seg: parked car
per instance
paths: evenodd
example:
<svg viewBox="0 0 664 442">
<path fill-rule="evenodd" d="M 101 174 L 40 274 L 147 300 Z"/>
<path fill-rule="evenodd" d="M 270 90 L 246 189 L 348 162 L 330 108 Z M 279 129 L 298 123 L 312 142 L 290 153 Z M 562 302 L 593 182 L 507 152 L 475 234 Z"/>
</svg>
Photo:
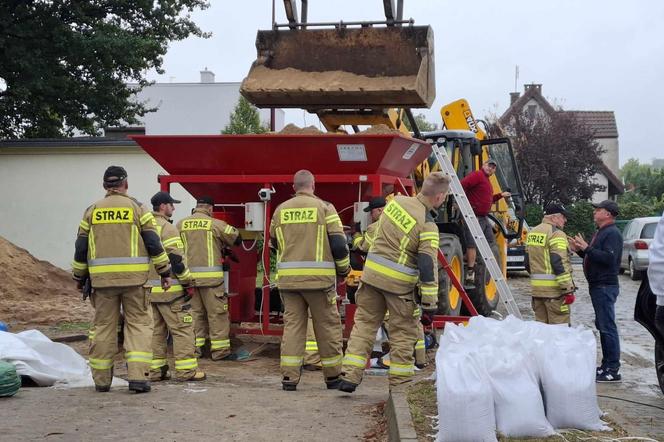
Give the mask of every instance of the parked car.
<svg viewBox="0 0 664 442">
<path fill-rule="evenodd" d="M 621 269 L 627 271 L 632 280 L 640 280 L 644 271 L 647 270 L 649 261 L 648 247 L 652 241 L 656 227 L 660 217 L 643 217 L 641 218 L 635 218 L 626 225 L 623 232 L 624 241 L 621 262 Z"/>
</svg>

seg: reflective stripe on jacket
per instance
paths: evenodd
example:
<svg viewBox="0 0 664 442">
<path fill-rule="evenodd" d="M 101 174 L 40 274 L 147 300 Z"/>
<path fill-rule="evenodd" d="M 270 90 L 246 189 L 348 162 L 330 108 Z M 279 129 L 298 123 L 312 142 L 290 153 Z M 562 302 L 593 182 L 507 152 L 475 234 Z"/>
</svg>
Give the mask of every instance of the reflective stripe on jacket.
<svg viewBox="0 0 664 442">
<path fill-rule="evenodd" d="M 307 192 L 297 192 L 296 196 L 279 205 L 275 211 L 270 226 L 270 234 L 277 251 L 277 268 L 278 288 L 283 289 L 319 289 L 333 287 L 337 272 L 344 273 L 348 270 L 350 263 L 343 227 L 335 208 L 330 204 Z M 332 252 L 331 241 L 335 241 L 345 250 L 335 259 Z"/>
<path fill-rule="evenodd" d="M 546 220 L 539 225 L 531 229 L 527 236 L 527 252 L 531 286 L 533 297 L 539 297 L 554 298 L 574 291 L 575 287 L 572 277 L 572 272 L 569 257 L 567 234 Z"/>
<path fill-rule="evenodd" d="M 184 246 L 177 228 L 171 224 L 167 217 L 157 212 L 153 212 L 157 225 L 157 229 L 166 252 L 169 257 L 176 256 L 182 260 L 184 268 L 180 273 L 176 273 L 175 264 L 172 263 L 172 274 L 175 278 L 171 279 L 171 287 L 165 292 L 161 287 L 161 281 L 156 271 L 152 265 L 151 267 L 148 281 L 146 285 L 151 287 L 150 294 L 150 301 L 156 303 L 171 302 L 184 295 L 184 289 L 182 284 L 188 285 L 191 281 L 191 274 L 186 264 L 186 258 L 184 255 Z"/>
<path fill-rule="evenodd" d="M 148 209 L 126 194 L 110 190 L 102 200 L 96 202 L 86 210 L 79 226 L 76 244 L 75 260 L 72 265 L 75 279 L 90 275 L 92 286 L 96 288 L 140 286 L 146 282 L 150 265 L 150 258 L 159 272 L 164 273 L 170 269 L 169 261 L 157 234 L 157 225 L 153 215 Z"/>
<path fill-rule="evenodd" d="M 425 197 L 417 197 L 397 196 L 388 203 L 378 221 L 372 244 L 369 249 L 361 281 L 385 291 L 397 294 L 412 292 L 419 280 L 422 302 L 437 303 L 438 289 L 437 256 L 439 244 L 439 230 L 423 201 Z"/>
<path fill-rule="evenodd" d="M 240 233 L 237 229 L 223 221 L 213 218 L 208 210 L 196 209 L 192 215 L 180 221 L 177 226 L 184 245 L 187 263 L 195 286 L 200 287 L 217 286 L 223 284 L 224 274 L 222 265 L 222 251 L 224 246 L 232 246 Z"/>
<path fill-rule="evenodd" d="M 378 225 L 377 221 L 368 226 L 366 231 L 363 233 L 359 233 L 355 234 L 352 243 L 352 250 L 367 253 L 370 247 L 373 242 L 374 235 Z"/>
</svg>

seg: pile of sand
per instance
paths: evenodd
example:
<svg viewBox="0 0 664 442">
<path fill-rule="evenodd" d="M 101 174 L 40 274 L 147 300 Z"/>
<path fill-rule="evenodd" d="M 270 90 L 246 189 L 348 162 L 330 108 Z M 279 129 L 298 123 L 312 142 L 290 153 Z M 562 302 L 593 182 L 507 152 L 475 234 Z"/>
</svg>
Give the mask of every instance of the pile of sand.
<svg viewBox="0 0 664 442">
<path fill-rule="evenodd" d="M 397 134 L 403 134 L 402 132 L 396 129 L 393 129 L 384 124 L 379 124 L 370 127 L 364 130 L 359 132 L 358 134 L 370 135 L 374 134 L 378 135 L 379 134 L 388 134 L 392 135 Z"/>
<path fill-rule="evenodd" d="M 320 135 L 325 134 L 313 125 L 302 128 L 292 123 L 285 126 L 281 131 L 277 132 L 278 134 L 299 135 Z"/>
<path fill-rule="evenodd" d="M 25 250 L 0 237 L 0 268 L 3 274 L 0 280 L 0 321 L 6 322 L 11 326 L 18 324 L 23 325 L 54 325 L 64 322 L 87 322 L 92 320 L 94 314 L 89 301 L 83 302 L 69 273 L 45 261 L 38 260 Z"/>
<path fill-rule="evenodd" d="M 253 68 L 243 82 L 241 87 L 243 91 L 281 92 L 285 90 L 325 92 L 352 91 L 373 91 L 377 92 L 388 91 L 398 91 L 416 89 L 417 75 L 406 76 L 372 77 L 359 75 L 344 71 L 332 71 L 318 72 L 302 71 L 294 68 L 276 69 L 271 69 L 261 65 Z"/>
</svg>

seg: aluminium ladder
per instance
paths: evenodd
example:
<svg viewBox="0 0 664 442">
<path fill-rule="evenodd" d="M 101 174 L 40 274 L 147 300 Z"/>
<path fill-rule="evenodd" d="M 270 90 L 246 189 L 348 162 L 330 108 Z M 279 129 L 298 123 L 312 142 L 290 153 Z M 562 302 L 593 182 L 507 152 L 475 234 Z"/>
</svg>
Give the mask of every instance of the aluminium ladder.
<svg viewBox="0 0 664 442">
<path fill-rule="evenodd" d="M 476 243 L 478 249 L 490 274 L 491 278 L 495 281 L 500 300 L 503 302 L 509 314 L 521 319 L 521 314 L 503 274 L 487 241 L 471 206 L 445 148 L 441 148 L 434 141 L 431 145 L 432 151 L 436 158 L 442 170 L 450 179 L 450 184 L 451 192 L 454 196 L 455 200 Z"/>
</svg>

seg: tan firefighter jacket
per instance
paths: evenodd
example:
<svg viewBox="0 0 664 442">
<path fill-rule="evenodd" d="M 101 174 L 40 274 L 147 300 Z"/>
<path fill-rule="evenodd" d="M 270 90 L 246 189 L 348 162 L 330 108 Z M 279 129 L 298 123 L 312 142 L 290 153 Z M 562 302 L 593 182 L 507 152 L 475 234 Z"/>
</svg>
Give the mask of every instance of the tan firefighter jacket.
<svg viewBox="0 0 664 442">
<path fill-rule="evenodd" d="M 373 238 L 376 230 L 378 226 L 378 220 L 368 226 L 366 231 L 363 233 L 356 233 L 353 238 L 352 245 L 352 250 L 364 253 L 367 253 L 370 247 L 373 242 Z"/>
<path fill-rule="evenodd" d="M 277 276 L 279 289 L 292 290 L 322 289 L 334 286 L 336 275 L 344 276 L 348 274 L 350 267 L 349 253 L 341 221 L 334 207 L 311 193 L 299 191 L 296 196 L 279 205 L 275 211 L 270 226 L 271 241 L 277 252 Z"/>
<path fill-rule="evenodd" d="M 239 232 L 236 228 L 221 220 L 213 218 L 209 211 L 199 208 L 194 210 L 192 215 L 180 221 L 177 226 L 181 236 L 186 254 L 186 260 L 194 282 L 194 286 L 201 287 L 221 286 L 224 280 L 224 271 L 222 265 L 222 251 L 225 246 L 231 247 L 238 240 Z"/>
<path fill-rule="evenodd" d="M 151 268 L 146 286 L 151 287 L 150 294 L 150 300 L 154 303 L 169 303 L 185 295 L 183 286 L 189 286 L 193 281 L 185 260 L 183 242 L 177 229 L 166 216 L 157 212 L 153 212 L 157 225 L 157 229 L 163 245 L 171 263 L 171 271 L 174 278 L 171 282 L 171 287 L 165 292 L 161 287 L 161 281 L 153 265 Z"/>
<path fill-rule="evenodd" d="M 418 195 L 417 197 L 397 196 L 389 202 L 380 216 L 372 244 L 368 252 L 361 281 L 377 288 L 396 294 L 405 294 L 413 291 L 419 279 L 422 304 L 437 304 L 438 293 L 437 256 L 439 244 L 439 232 L 429 208 L 423 203 L 425 197 Z"/>
<path fill-rule="evenodd" d="M 545 220 L 541 224 L 531 229 L 527 236 L 527 263 L 529 270 L 533 297 L 556 298 L 568 293 L 572 293 L 575 289 L 569 257 L 567 236 L 563 231 Z"/>
<path fill-rule="evenodd" d="M 93 288 L 141 286 L 145 284 L 150 266 L 150 257 L 159 275 L 170 275 L 170 263 L 157 232 L 157 224 L 152 213 L 137 201 L 125 194 L 110 190 L 103 199 L 90 206 L 85 212 L 79 226 L 72 266 L 75 279 L 81 280 L 89 274 Z"/>
</svg>

